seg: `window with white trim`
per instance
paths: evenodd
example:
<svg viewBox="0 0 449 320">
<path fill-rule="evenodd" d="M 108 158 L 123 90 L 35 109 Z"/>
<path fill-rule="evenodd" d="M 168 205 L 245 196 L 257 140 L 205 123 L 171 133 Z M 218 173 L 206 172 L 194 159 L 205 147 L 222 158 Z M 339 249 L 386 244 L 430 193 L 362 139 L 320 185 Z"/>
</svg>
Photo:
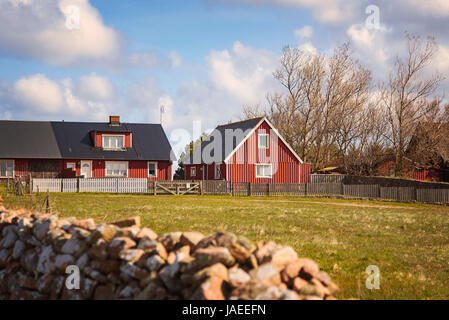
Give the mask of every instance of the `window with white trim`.
<svg viewBox="0 0 449 320">
<path fill-rule="evenodd" d="M 107 161 L 105 165 L 106 167 L 106 177 L 127 177 L 128 175 L 128 162 Z"/>
<path fill-rule="evenodd" d="M 258 137 L 258 147 L 264 149 L 268 149 L 269 147 L 269 135 L 267 134 L 259 134 Z"/>
<path fill-rule="evenodd" d="M 148 176 L 156 178 L 157 177 L 157 173 L 158 169 L 157 168 L 157 162 L 148 162 Z"/>
<path fill-rule="evenodd" d="M 10 178 L 14 177 L 14 160 L 0 160 L 0 177 L 3 178 Z"/>
<path fill-rule="evenodd" d="M 191 167 L 190 170 L 190 176 L 192 177 L 196 177 L 196 167 Z"/>
<path fill-rule="evenodd" d="M 70 169 L 75 170 L 76 166 L 75 163 L 72 162 L 68 162 L 66 165 L 67 169 Z"/>
<path fill-rule="evenodd" d="M 104 149 L 113 150 L 120 150 L 124 148 L 124 144 L 125 136 L 121 135 L 103 135 L 103 143 L 102 145 Z"/>
<path fill-rule="evenodd" d="M 221 179 L 221 165 L 219 164 L 215 164 L 215 179 Z"/>
<path fill-rule="evenodd" d="M 272 165 L 270 164 L 256 164 L 255 167 L 256 173 L 255 171 L 256 177 L 257 178 L 272 178 Z"/>
</svg>

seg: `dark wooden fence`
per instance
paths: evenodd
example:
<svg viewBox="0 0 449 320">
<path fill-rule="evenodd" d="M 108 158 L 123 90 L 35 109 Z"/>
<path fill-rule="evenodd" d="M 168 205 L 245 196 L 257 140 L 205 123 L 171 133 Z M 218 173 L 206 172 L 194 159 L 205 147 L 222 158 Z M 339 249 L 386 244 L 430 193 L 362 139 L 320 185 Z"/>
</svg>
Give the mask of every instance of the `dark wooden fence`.
<svg viewBox="0 0 449 320">
<path fill-rule="evenodd" d="M 33 191 L 68 192 L 101 192 L 124 193 L 144 193 L 156 195 L 216 195 L 249 196 L 292 196 L 297 197 L 316 196 L 331 197 L 336 196 L 348 198 L 373 199 L 380 199 L 407 202 L 413 201 L 429 203 L 449 204 L 449 189 L 428 188 L 416 187 L 387 187 L 377 184 L 347 184 L 340 182 L 297 184 L 280 183 L 276 184 L 231 183 L 233 182 L 211 180 L 207 181 L 149 181 L 143 179 L 33 179 Z"/>
<path fill-rule="evenodd" d="M 350 198 L 389 200 L 404 202 L 409 202 L 413 201 L 427 203 L 432 203 L 449 204 L 449 189 L 426 189 L 411 187 L 385 187 L 375 184 L 368 185 L 362 184 L 346 185 L 340 182 L 326 183 L 294 184 L 281 183 L 277 184 L 234 183 L 221 181 L 202 181 L 203 194 L 215 195 L 221 195 L 226 194 L 234 196 L 295 196 L 299 197 L 314 196 L 340 196 Z"/>
</svg>

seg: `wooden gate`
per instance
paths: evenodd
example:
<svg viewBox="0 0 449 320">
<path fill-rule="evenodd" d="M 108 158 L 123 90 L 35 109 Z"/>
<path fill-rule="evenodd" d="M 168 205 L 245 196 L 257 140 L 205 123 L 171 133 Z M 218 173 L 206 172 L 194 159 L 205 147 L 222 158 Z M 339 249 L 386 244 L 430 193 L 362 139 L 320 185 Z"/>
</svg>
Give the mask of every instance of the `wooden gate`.
<svg viewBox="0 0 449 320">
<path fill-rule="evenodd" d="M 202 194 L 202 185 L 200 181 L 189 182 L 187 181 L 149 181 L 148 192 L 152 193 L 155 195 L 188 195 L 186 194 L 195 195 Z"/>
</svg>

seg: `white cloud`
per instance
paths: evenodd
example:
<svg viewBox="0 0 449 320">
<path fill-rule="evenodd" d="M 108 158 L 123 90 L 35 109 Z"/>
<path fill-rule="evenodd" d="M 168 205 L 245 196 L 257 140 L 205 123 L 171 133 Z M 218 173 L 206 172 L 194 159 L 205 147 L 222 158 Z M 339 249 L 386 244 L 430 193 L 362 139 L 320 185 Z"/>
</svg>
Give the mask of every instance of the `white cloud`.
<svg viewBox="0 0 449 320">
<path fill-rule="evenodd" d="M 156 78 L 149 77 L 141 81 L 129 84 L 126 100 L 128 104 L 134 108 L 133 112 L 135 116 L 142 120 L 143 122 L 158 123 L 160 122 L 160 108 L 163 104 L 164 108 L 163 122 L 165 127 L 171 127 L 176 120 L 173 113 L 174 104 L 172 98 L 164 91 L 160 87 L 159 83 Z"/>
<path fill-rule="evenodd" d="M 279 6 L 310 9 L 317 20 L 324 23 L 337 24 L 343 23 L 353 19 L 356 13 L 360 11 L 359 1 L 353 0 L 221 0 L 227 2 L 236 2 L 245 3 L 253 5 L 274 5 Z"/>
<path fill-rule="evenodd" d="M 265 50 L 255 49 L 249 46 L 247 46 L 236 40 L 231 50 L 217 51 L 213 50 L 207 58 L 209 78 L 216 89 L 224 90 L 229 94 L 239 100 L 241 105 L 248 103 L 255 103 L 259 102 L 264 98 L 260 93 L 272 85 L 272 75 L 277 63 L 277 59 L 272 52 Z"/>
<path fill-rule="evenodd" d="M 171 51 L 169 55 L 170 65 L 171 68 L 174 69 L 175 69 L 181 66 L 182 64 L 182 57 L 175 51 Z"/>
<path fill-rule="evenodd" d="M 115 98 L 116 96 L 115 88 L 114 87 L 107 77 L 103 76 L 96 75 L 94 72 L 90 74 L 81 76 L 76 87 L 76 90 L 79 95 L 91 100 L 110 100 Z"/>
<path fill-rule="evenodd" d="M 113 113 L 120 108 L 119 102 L 114 103 L 110 101 L 106 104 L 103 100 L 112 93 L 104 90 L 108 85 L 108 80 L 94 75 L 88 75 L 80 78 L 79 82 L 74 84 L 72 78 L 56 79 L 50 79 L 46 76 L 41 74 L 36 74 L 25 77 L 19 79 L 12 84 L 3 83 L 0 87 L 0 113 L 9 118 L 36 120 L 56 120 L 60 119 L 81 120 L 92 120 L 105 121 L 108 115 Z M 101 92 L 94 96 L 91 91 L 78 90 L 90 82 Z"/>
<path fill-rule="evenodd" d="M 428 0 L 424 1 L 420 0 L 402 0 L 402 6 L 406 6 L 414 8 L 418 12 L 419 12 L 423 15 L 431 15 L 439 17 L 445 17 L 449 16 L 449 2 L 446 0 Z"/>
<path fill-rule="evenodd" d="M 86 0 L 0 0 L 0 9 L 0 51 L 7 54 L 16 55 L 27 58 L 33 58 L 43 61 L 52 65 L 65 66 L 95 62 L 101 64 L 106 64 L 115 59 L 120 53 L 122 40 L 118 32 L 112 28 L 105 25 L 98 11 Z M 67 19 L 72 19 L 75 12 L 67 10 L 71 6 L 79 9 L 79 29 L 75 28 L 69 29 L 67 25 L 77 26 L 72 20 L 66 25 Z"/>
<path fill-rule="evenodd" d="M 295 30 L 294 33 L 295 37 L 299 40 L 306 39 L 313 37 L 314 30 L 312 26 L 307 25 L 299 29 Z"/>
<path fill-rule="evenodd" d="M 158 53 L 133 53 L 128 56 L 128 60 L 129 66 L 134 67 L 155 67 L 159 65 L 159 60 L 157 54 Z"/>
<path fill-rule="evenodd" d="M 30 111 L 37 110 L 47 113 L 56 113 L 60 112 L 63 106 L 63 95 L 58 84 L 41 74 L 37 74 L 29 77 L 25 77 L 21 78 L 14 83 L 13 89 L 14 97 L 19 104 Z"/>
<path fill-rule="evenodd" d="M 346 33 L 349 38 L 354 51 L 354 55 L 359 59 L 361 63 L 368 67 L 373 71 L 375 75 L 384 78 L 388 73 L 389 64 L 392 57 L 395 53 L 393 53 L 395 49 L 400 50 L 399 46 L 387 45 L 387 38 L 388 32 L 384 27 L 377 31 L 369 30 L 362 24 L 353 24 L 346 31 Z"/>
</svg>

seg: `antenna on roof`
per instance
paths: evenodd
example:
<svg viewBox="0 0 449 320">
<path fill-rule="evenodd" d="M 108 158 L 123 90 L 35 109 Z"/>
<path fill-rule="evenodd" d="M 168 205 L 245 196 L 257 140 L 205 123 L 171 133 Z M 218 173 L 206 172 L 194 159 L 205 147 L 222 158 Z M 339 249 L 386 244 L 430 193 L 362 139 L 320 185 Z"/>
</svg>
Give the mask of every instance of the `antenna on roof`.
<svg viewBox="0 0 449 320">
<path fill-rule="evenodd" d="M 161 126 L 163 122 L 163 115 L 165 111 L 165 109 L 164 105 L 161 105 L 160 108 L 160 122 Z"/>
</svg>

